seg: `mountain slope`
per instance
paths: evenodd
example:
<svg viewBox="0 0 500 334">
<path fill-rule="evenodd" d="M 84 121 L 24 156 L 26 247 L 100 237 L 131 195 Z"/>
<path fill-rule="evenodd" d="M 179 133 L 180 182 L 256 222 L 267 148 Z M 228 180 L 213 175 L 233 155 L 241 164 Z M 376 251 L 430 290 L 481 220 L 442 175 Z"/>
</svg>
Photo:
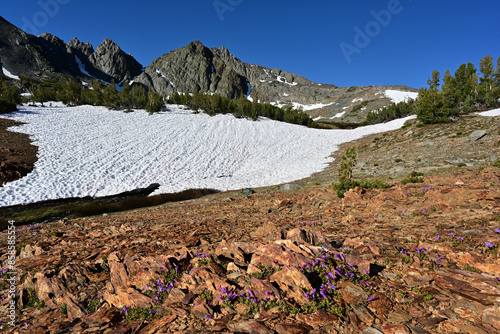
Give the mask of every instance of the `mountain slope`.
<svg viewBox="0 0 500 334">
<path fill-rule="evenodd" d="M 369 110 L 375 110 L 394 102 L 386 93 L 387 90 L 394 90 L 412 92 L 416 90 L 403 86 L 386 86 L 348 87 L 342 88 L 332 85 L 315 83 L 301 76 L 278 69 L 272 69 L 262 66 L 245 63 L 230 53 L 226 47 L 216 48 L 208 48 L 199 41 L 195 41 L 182 48 L 174 50 L 154 60 L 134 82 L 141 83 L 154 90 L 168 95 L 175 91 L 194 93 L 196 90 L 209 93 L 217 93 L 230 98 L 236 98 L 242 93 L 252 100 L 297 108 L 302 108 L 310 115 L 319 119 L 349 122 L 362 122 Z M 356 107 L 362 103 L 362 107 Z"/>
<path fill-rule="evenodd" d="M 106 39 L 95 49 L 88 42 L 84 44 L 75 38 L 67 44 L 55 36 L 46 33 L 37 37 L 26 33 L 0 17 L 0 63 L 6 70 L 14 75 L 41 78 L 57 76 L 87 81 L 97 79 L 107 82 L 117 82 L 128 81 L 168 95 L 175 91 L 191 93 L 198 91 L 208 93 L 216 93 L 236 100 L 242 93 L 250 100 L 271 103 L 281 107 L 286 106 L 301 108 L 316 120 L 330 122 L 358 123 L 364 120 L 368 112 L 394 103 L 395 99 L 388 92 L 392 91 L 405 92 L 416 92 L 416 90 L 405 86 L 338 87 L 334 85 L 316 83 L 296 74 L 253 64 L 245 63 L 229 52 L 226 47 L 208 48 L 199 41 L 192 42 L 186 46 L 167 53 L 156 59 L 143 70 L 143 66 L 111 40 Z"/>
<path fill-rule="evenodd" d="M 75 77 L 81 76 L 76 63 L 65 51 L 66 48 L 64 42 L 58 38 L 49 34 L 45 34 L 38 37 L 28 34 L 11 24 L 0 16 L 0 61 L 1 65 L 14 75 L 20 75 L 37 78 L 54 76 Z"/>
<path fill-rule="evenodd" d="M 85 80 L 96 78 L 107 82 L 116 81 L 131 80 L 142 72 L 143 66 L 131 56 L 122 51 L 118 45 L 109 39 L 104 40 L 95 51 L 90 43 L 84 44 L 75 39 L 67 44 L 56 36 L 46 33 L 37 37 L 26 33 L 0 17 L 0 64 L 12 74 L 41 79 L 57 76 Z"/>
</svg>

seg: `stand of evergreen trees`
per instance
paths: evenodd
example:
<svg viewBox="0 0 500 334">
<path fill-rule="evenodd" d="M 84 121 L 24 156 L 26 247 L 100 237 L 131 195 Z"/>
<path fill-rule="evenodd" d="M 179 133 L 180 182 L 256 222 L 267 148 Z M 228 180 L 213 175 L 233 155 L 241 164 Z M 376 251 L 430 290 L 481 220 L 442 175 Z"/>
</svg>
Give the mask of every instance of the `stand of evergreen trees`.
<svg viewBox="0 0 500 334">
<path fill-rule="evenodd" d="M 85 104 L 97 106 L 104 106 L 110 109 L 146 109 L 150 114 L 162 110 L 165 106 L 165 99 L 161 94 L 151 91 L 146 91 L 142 85 L 133 85 L 129 87 L 128 83 L 124 83 L 122 90 L 118 91 L 115 84 L 108 85 L 100 81 L 93 81 L 91 85 L 83 86 L 75 80 L 67 79 L 63 80 L 57 79 L 40 81 L 35 79 L 22 77 L 24 84 L 31 93 L 31 101 L 36 102 L 61 101 L 66 104 L 72 106 Z M 176 92 L 168 99 L 168 103 L 185 105 L 194 110 L 202 110 L 210 115 L 231 113 L 236 117 L 246 117 L 256 120 L 260 116 L 266 117 L 275 120 L 312 127 L 319 126 L 307 114 L 291 107 L 281 108 L 268 104 L 262 104 L 249 101 L 242 96 L 236 101 L 216 94 L 212 95 L 198 92 L 191 94 L 184 93 L 180 94 Z"/>
<path fill-rule="evenodd" d="M 93 81 L 91 85 L 87 86 L 82 86 L 82 84 L 72 79 L 58 80 L 58 79 L 42 81 L 23 77 L 22 79 L 28 86 L 28 90 L 32 93 L 31 101 L 36 102 L 61 101 L 66 104 L 72 106 L 87 104 L 97 106 L 104 106 L 110 109 L 145 109 L 150 113 L 159 112 L 165 105 L 165 101 L 161 94 L 151 91 L 146 91 L 142 85 L 130 85 L 124 81 L 122 90 L 118 91 L 114 82 L 110 84 L 106 84 L 100 81 Z"/>
<path fill-rule="evenodd" d="M 492 56 L 488 55 L 480 60 L 479 73 L 472 62 L 462 64 L 455 72 L 453 77 L 448 69 L 444 74 L 441 82 L 441 74 L 435 69 L 427 82 L 429 88 L 421 87 L 417 99 L 399 103 L 368 113 L 365 123 L 372 124 L 384 122 L 414 114 L 421 123 L 426 124 L 449 122 L 454 117 L 466 113 L 500 107 L 500 57 L 498 58 L 495 69 Z"/>
<path fill-rule="evenodd" d="M 21 97 L 18 89 L 13 83 L 11 79 L 4 76 L 2 71 L 0 69 L 0 113 L 6 113 L 18 110 L 17 109 L 17 105 L 21 103 Z"/>
<path fill-rule="evenodd" d="M 234 100 L 215 94 L 213 95 L 196 92 L 192 95 L 184 93 L 175 92 L 169 99 L 167 103 L 185 105 L 194 110 L 202 110 L 209 115 L 224 114 L 232 114 L 236 117 L 247 117 L 256 120 L 260 116 L 275 120 L 316 128 L 318 124 L 312 120 L 309 115 L 299 110 L 293 109 L 292 107 L 282 108 L 268 104 L 264 104 L 247 100 L 242 94 L 238 100 Z"/>
</svg>

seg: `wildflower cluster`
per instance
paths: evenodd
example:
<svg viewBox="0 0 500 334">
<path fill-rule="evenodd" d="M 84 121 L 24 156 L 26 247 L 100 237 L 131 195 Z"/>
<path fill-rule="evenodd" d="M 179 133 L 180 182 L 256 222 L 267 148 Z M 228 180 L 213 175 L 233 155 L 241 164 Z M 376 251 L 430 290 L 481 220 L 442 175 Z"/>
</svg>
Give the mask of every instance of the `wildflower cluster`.
<svg viewBox="0 0 500 334">
<path fill-rule="evenodd" d="M 163 280 L 157 279 L 154 282 L 152 286 L 146 284 L 147 295 L 151 297 L 157 303 L 161 304 L 165 301 L 168 296 L 170 292 L 174 287 L 175 282 L 177 282 L 180 274 L 177 266 L 172 269 L 167 269 L 164 264 L 159 274 L 163 276 Z"/>
<path fill-rule="evenodd" d="M 93 313 L 96 312 L 102 300 L 100 299 L 102 298 L 100 294 L 97 294 L 99 295 L 95 297 L 90 300 L 87 304 L 87 308 L 86 308 L 89 313 Z"/>
<path fill-rule="evenodd" d="M 136 307 L 138 308 L 133 308 L 129 305 L 122 308 L 120 313 L 125 315 L 127 322 L 140 318 L 148 320 L 159 318 L 159 314 L 158 313 L 161 306 L 165 301 L 176 283 L 178 281 L 182 274 L 177 267 L 173 267 L 173 269 L 169 269 L 163 264 L 160 274 L 162 279 L 158 278 L 151 285 L 147 284 L 146 287 L 146 295 L 152 298 L 153 302 L 157 305 L 144 308 Z"/>
<path fill-rule="evenodd" d="M 144 308 L 133 308 L 130 306 L 125 306 L 121 309 L 120 314 L 124 314 L 127 322 L 129 322 L 138 319 L 144 319 L 148 321 L 160 318 L 159 310 L 161 306 L 151 306 Z"/>
<path fill-rule="evenodd" d="M 198 262 L 198 266 L 203 266 L 208 264 L 212 262 L 214 262 L 213 261 L 212 257 L 208 255 L 203 253 L 204 254 L 197 254 L 199 253 L 195 254 L 195 257 L 199 258 L 197 264 Z"/>
<path fill-rule="evenodd" d="M 234 308 L 235 304 L 239 303 L 244 304 L 248 306 L 248 310 L 246 315 L 258 313 L 260 308 L 267 310 L 269 310 L 275 307 L 279 307 L 282 310 L 286 310 L 287 306 L 282 300 L 281 296 L 275 296 L 273 292 L 265 291 L 266 297 L 262 299 L 258 298 L 251 289 L 246 290 L 239 293 L 231 291 L 231 288 L 228 288 L 220 286 L 219 289 L 222 293 L 218 297 L 223 301 L 222 306 L 227 307 Z"/>
<path fill-rule="evenodd" d="M 415 247 L 416 255 L 417 255 L 420 262 L 422 262 L 426 260 L 428 261 L 431 269 L 442 266 L 439 262 L 441 260 L 445 257 L 444 255 L 440 255 L 436 258 L 438 259 L 432 259 L 430 251 L 430 247 L 424 248 L 426 247 Z M 401 249 L 399 253 L 402 257 L 403 264 L 404 263 L 410 263 L 412 262 L 412 258 L 410 254 L 407 250 L 403 249 Z M 439 235 L 435 238 L 440 239 Z"/>
<path fill-rule="evenodd" d="M 343 253 L 332 253 L 326 247 L 322 247 L 320 255 L 321 259 L 317 259 L 313 264 L 305 263 L 301 270 L 311 282 L 313 289 L 304 293 L 305 298 L 309 301 L 309 305 L 303 305 L 302 310 L 306 312 L 314 312 L 318 308 L 322 308 L 331 313 L 341 316 L 346 313 L 340 302 L 341 297 L 336 287 L 339 281 L 348 280 L 361 285 L 364 289 L 369 291 L 371 287 L 369 281 L 369 273 L 360 274 L 358 270 L 353 264 L 348 262 Z M 350 251 L 348 247 L 342 251 Z"/>
</svg>

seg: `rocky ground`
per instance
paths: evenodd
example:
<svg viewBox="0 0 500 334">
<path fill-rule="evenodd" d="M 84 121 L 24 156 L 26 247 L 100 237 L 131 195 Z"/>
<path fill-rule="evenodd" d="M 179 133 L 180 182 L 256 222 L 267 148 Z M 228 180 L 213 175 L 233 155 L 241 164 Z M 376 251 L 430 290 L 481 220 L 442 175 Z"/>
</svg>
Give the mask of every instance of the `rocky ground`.
<svg viewBox="0 0 500 334">
<path fill-rule="evenodd" d="M 336 159 L 325 170 L 302 182 L 306 184 L 330 184 L 332 179 L 336 179 L 341 156 L 347 147 L 356 146 L 357 155 L 357 166 L 354 172 L 354 177 L 360 179 L 379 179 L 390 182 L 400 181 L 413 171 L 417 171 L 426 175 L 452 174 L 461 170 L 471 170 L 491 166 L 495 161 L 500 160 L 500 117 L 485 117 L 472 114 L 458 118 L 454 123 L 429 125 L 422 127 L 417 127 L 416 121 L 410 121 L 407 127 L 394 131 L 368 136 L 356 141 L 344 144 L 332 156 Z"/>
<path fill-rule="evenodd" d="M 9 327 L 7 313 L 10 270 L 1 270 L 0 316 L 2 331 L 8 333 L 228 333 L 500 333 L 500 168 L 490 167 L 499 145 L 498 118 L 470 117 L 445 127 L 407 128 L 386 134 L 367 137 L 354 143 L 358 149 L 358 166 L 355 178 L 379 177 L 393 183 L 390 189 L 353 189 L 341 200 L 329 186 L 336 173 L 336 162 L 323 172 L 301 182 L 306 186 L 282 192 L 276 187 L 258 189 L 256 194 L 244 196 L 237 192 L 215 194 L 200 199 L 116 214 L 19 227 L 16 234 L 16 284 L 18 296 L 15 327 Z M 402 185 L 399 181 L 412 170 L 424 171 L 424 182 Z M 0 260 L 6 269 L 8 236 L 5 230 L 0 237 Z M 487 134 L 476 141 L 470 135 L 477 130 L 485 130 Z M 394 165 L 404 168 L 392 171 Z"/>
<path fill-rule="evenodd" d="M 0 186 L 2 186 L 6 183 L 16 180 L 24 176 L 32 170 L 33 166 L 37 159 L 37 147 L 32 145 L 29 136 L 25 134 L 7 131 L 6 129 L 13 126 L 20 125 L 20 123 L 8 119 L 0 118 Z"/>
</svg>

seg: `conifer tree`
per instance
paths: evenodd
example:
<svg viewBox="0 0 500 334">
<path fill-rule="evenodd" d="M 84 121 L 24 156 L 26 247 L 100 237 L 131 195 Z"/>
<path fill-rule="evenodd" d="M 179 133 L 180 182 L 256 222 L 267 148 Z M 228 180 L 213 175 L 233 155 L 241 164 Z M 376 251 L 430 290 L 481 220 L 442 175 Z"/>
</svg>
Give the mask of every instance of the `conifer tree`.
<svg viewBox="0 0 500 334">
<path fill-rule="evenodd" d="M 164 106 L 164 100 L 161 94 L 150 90 L 148 93 L 146 109 L 150 115 L 151 114 L 161 111 L 161 110 Z"/>
<path fill-rule="evenodd" d="M 429 85 L 430 89 L 436 89 L 439 87 L 440 83 L 440 74 L 437 70 L 433 70 L 431 78 L 428 78 L 427 83 Z"/>
<path fill-rule="evenodd" d="M 494 107 L 496 104 L 495 80 L 494 76 L 495 72 L 493 62 L 493 57 L 490 55 L 486 55 L 480 62 L 480 72 L 482 73 L 482 77 L 480 78 L 479 93 L 479 102 L 489 107 Z"/>
</svg>

